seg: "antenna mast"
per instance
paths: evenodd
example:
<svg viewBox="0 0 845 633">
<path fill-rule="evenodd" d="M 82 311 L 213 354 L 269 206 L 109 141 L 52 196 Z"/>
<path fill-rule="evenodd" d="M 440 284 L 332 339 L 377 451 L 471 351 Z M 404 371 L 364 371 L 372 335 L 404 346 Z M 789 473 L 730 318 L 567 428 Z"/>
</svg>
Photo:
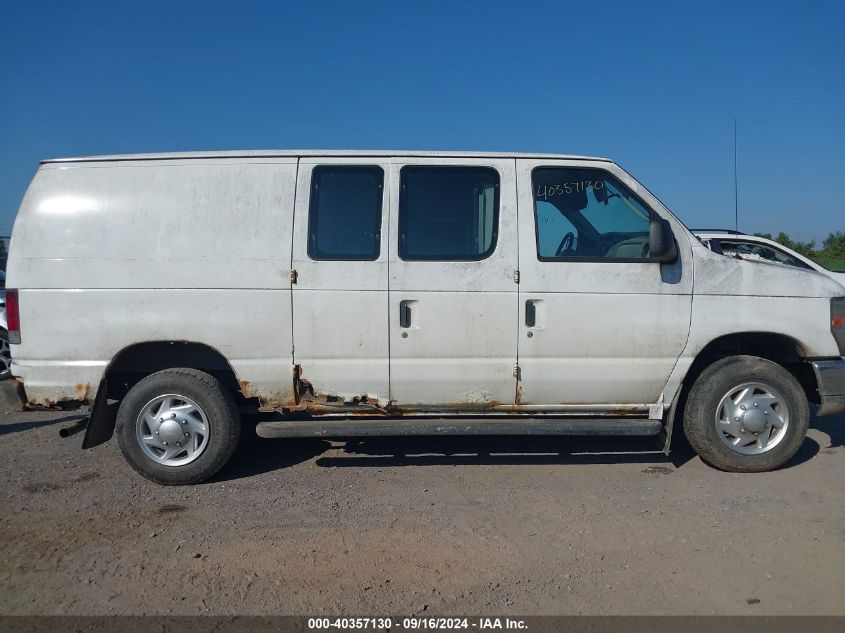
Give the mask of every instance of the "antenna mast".
<svg viewBox="0 0 845 633">
<path fill-rule="evenodd" d="M 735 117 L 733 120 L 734 126 L 734 141 L 733 145 L 734 173 L 734 183 L 735 205 L 735 230 L 738 231 L 738 194 L 737 171 L 737 121 Z"/>
</svg>

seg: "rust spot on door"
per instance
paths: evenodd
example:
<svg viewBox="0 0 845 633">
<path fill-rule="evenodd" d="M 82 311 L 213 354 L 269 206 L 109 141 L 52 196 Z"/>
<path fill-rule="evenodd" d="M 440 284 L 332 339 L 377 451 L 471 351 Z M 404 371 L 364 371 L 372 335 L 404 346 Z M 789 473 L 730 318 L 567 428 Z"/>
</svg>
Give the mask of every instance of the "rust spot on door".
<svg viewBox="0 0 845 633">
<path fill-rule="evenodd" d="M 295 364 L 293 371 L 293 382 L 292 397 L 286 401 L 281 403 L 279 407 L 292 411 L 301 411 L 319 413 L 341 412 L 354 415 L 387 414 L 385 406 L 377 397 L 370 394 L 361 394 L 350 397 L 337 394 L 323 392 L 315 388 L 309 380 L 303 377 L 303 370 L 301 364 Z"/>
</svg>

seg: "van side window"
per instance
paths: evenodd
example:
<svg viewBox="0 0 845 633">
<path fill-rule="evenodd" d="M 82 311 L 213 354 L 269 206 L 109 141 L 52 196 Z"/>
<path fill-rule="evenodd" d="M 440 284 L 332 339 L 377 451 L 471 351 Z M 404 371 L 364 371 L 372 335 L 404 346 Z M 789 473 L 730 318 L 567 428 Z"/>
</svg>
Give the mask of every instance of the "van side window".
<svg viewBox="0 0 845 633">
<path fill-rule="evenodd" d="M 316 166 L 312 173 L 308 236 L 308 256 L 314 260 L 375 260 L 379 258 L 384 172 L 379 166 Z"/>
<path fill-rule="evenodd" d="M 406 166 L 401 169 L 401 191 L 399 205 L 399 255 L 402 260 L 475 261 L 488 257 L 495 249 L 497 239 L 499 206 L 499 174 L 495 169 L 476 167 L 452 167 Z"/>
<path fill-rule="evenodd" d="M 647 260 L 649 256 L 649 235 L 651 211 L 626 188 L 608 173 L 601 170 L 572 168 L 539 168 L 534 170 L 532 179 L 535 210 L 535 225 L 538 257 L 541 261 L 580 260 Z"/>
</svg>

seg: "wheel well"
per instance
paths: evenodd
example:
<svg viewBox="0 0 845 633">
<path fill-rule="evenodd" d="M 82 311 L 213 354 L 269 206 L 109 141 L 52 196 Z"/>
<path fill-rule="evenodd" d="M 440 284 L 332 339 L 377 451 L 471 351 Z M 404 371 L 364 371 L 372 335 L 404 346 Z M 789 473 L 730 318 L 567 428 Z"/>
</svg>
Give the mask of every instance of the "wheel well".
<svg viewBox="0 0 845 633">
<path fill-rule="evenodd" d="M 799 342 L 789 336 L 773 333 L 747 332 L 727 335 L 715 339 L 706 345 L 697 355 L 684 380 L 684 390 L 688 389 L 705 369 L 716 361 L 729 356 L 742 355 L 758 356 L 779 364 L 792 373 L 802 386 L 810 402 L 819 403 L 816 378 L 811 366 L 804 360 L 805 356 L 804 351 Z"/>
<path fill-rule="evenodd" d="M 108 398 L 119 400 L 141 379 L 155 372 L 174 367 L 182 367 L 196 369 L 207 372 L 219 380 L 223 386 L 234 394 L 236 398 L 242 400 L 239 383 L 235 374 L 227 360 L 219 351 L 205 344 L 183 341 L 159 341 L 135 344 L 121 350 L 112 360 L 104 373 L 108 381 Z"/>
</svg>

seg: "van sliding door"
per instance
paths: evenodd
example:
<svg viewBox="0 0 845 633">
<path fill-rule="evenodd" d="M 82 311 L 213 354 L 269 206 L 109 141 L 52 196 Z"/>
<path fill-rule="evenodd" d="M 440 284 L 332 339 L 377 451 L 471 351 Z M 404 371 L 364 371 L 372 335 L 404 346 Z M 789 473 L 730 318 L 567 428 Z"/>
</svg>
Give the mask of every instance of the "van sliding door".
<svg viewBox="0 0 845 633">
<path fill-rule="evenodd" d="M 390 360 L 390 395 L 397 407 L 404 410 L 481 411 L 513 406 L 516 390 L 515 367 L 517 346 L 517 223 L 514 163 L 512 159 L 396 158 L 392 160 L 389 300 Z"/>
</svg>

